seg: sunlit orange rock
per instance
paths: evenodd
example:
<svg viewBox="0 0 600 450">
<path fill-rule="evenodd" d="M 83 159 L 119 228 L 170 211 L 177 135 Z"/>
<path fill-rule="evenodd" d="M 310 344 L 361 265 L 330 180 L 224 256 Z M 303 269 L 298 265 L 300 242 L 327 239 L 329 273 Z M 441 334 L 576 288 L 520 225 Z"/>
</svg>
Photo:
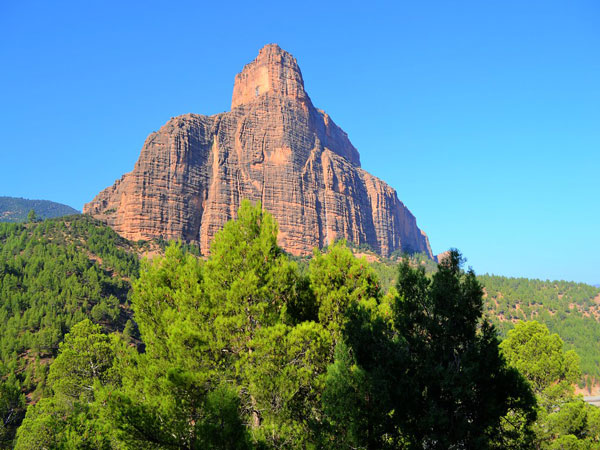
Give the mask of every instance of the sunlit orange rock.
<svg viewBox="0 0 600 450">
<path fill-rule="evenodd" d="M 84 211 L 112 226 L 122 236 L 134 240 L 161 237 L 198 243 L 205 254 L 215 233 L 234 217 L 241 200 L 261 201 L 264 208 L 273 214 L 279 224 L 279 244 L 291 254 L 304 255 L 342 238 L 357 244 L 368 244 L 384 257 L 397 249 L 424 252 L 433 257 L 427 237 L 417 226 L 415 218 L 397 197 L 395 190 L 382 181 L 361 169 L 359 155 L 344 131 L 337 126 L 326 113 L 315 108 L 305 91 L 301 72 L 294 57 L 273 43 L 261 49 L 257 58 L 245 67 L 235 78 L 231 111 L 211 116 L 188 114 L 174 118 L 148 137 L 132 172 L 126 174 L 84 206 Z"/>
</svg>

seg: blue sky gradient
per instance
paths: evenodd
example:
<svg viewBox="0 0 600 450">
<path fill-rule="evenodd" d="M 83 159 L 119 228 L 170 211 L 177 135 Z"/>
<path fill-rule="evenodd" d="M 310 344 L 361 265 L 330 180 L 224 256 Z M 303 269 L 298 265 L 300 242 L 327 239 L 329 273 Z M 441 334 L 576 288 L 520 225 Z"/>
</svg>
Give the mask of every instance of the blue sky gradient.
<svg viewBox="0 0 600 450">
<path fill-rule="evenodd" d="M 476 272 L 600 283 L 600 26 L 600 3 L 596 1 L 505 1 L 337 2 L 127 2 L 0 2 L 0 194 L 58 201 L 78 208 L 133 167 L 146 136 L 172 117 L 186 113 L 212 114 L 229 110 L 234 77 L 265 43 L 276 42 L 297 57 L 312 103 L 326 111 L 345 130 L 360 153 L 363 167 L 393 186 L 429 236 L 435 254 L 455 246 L 462 251 Z"/>
</svg>

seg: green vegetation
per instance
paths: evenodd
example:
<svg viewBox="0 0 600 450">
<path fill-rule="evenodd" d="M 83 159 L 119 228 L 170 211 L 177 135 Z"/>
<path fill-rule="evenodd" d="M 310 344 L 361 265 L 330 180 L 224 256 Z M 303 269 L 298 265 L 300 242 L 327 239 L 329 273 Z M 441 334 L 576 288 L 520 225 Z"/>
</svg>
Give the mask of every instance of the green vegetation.
<svg viewBox="0 0 600 450">
<path fill-rule="evenodd" d="M 460 254 L 454 251 L 438 266 L 419 254 L 372 263 L 354 256 L 342 241 L 309 258 L 290 258 L 276 245 L 277 223 L 259 207 L 243 202 L 236 221 L 229 222 L 215 238 L 208 259 L 200 258 L 196 246 L 171 243 L 128 242 L 87 216 L 0 225 L 0 448 L 142 449 L 199 448 L 245 449 L 256 448 L 438 449 L 459 448 L 515 449 L 594 448 L 600 445 L 600 411 L 588 406 L 572 392 L 581 375 L 577 355 L 539 322 L 517 323 L 519 318 L 560 317 L 561 302 L 579 301 L 556 326 L 572 323 L 575 330 L 588 312 L 593 323 L 597 289 L 573 283 L 527 282 L 486 276 L 477 278 L 471 271 L 463 271 Z M 139 265 L 137 253 L 158 250 L 165 253 Z M 521 316 L 520 298 L 531 295 L 529 315 Z M 508 335 L 501 346 L 490 318 Z M 492 316 L 501 304 L 505 313 Z M 531 285 L 543 294 L 531 294 Z"/>
<path fill-rule="evenodd" d="M 424 268 L 412 269 L 408 261 L 400 265 L 398 285 L 399 301 L 395 306 L 399 309 L 395 323 L 399 331 L 405 338 L 410 357 L 408 368 L 410 386 L 416 385 L 417 401 L 409 415 L 410 432 L 420 437 L 414 444 L 414 448 L 505 448 L 505 441 L 516 434 L 522 442 L 529 443 L 526 434 L 510 426 L 507 416 L 518 415 L 524 418 L 524 431 L 535 417 L 533 409 L 535 402 L 528 385 L 516 370 L 508 368 L 499 354 L 497 337 L 493 325 L 482 317 L 483 304 L 481 287 L 472 271 L 464 273 L 459 269 L 463 262 L 459 253 L 454 250 L 438 266 L 438 270 L 430 279 L 426 277 Z"/>
<path fill-rule="evenodd" d="M 587 284 L 561 281 L 546 281 L 485 275 L 478 277 L 486 292 L 486 313 L 497 326 L 503 336 L 520 320 L 526 321 L 535 320 L 547 326 L 552 333 L 557 333 L 564 341 L 567 349 L 576 351 L 581 359 L 581 368 L 586 377 L 585 382 L 589 385 L 600 380 L 600 289 Z"/>
<path fill-rule="evenodd" d="M 127 302 L 131 278 L 137 277 L 139 263 L 137 257 L 129 251 L 128 244 L 109 228 L 86 216 L 73 216 L 68 219 L 55 219 L 25 224 L 0 224 L 0 374 L 5 383 L 5 389 L 18 389 L 28 394 L 30 399 L 35 401 L 43 395 L 49 363 L 56 354 L 64 335 L 77 323 L 88 317 L 105 326 L 108 331 L 124 328 L 128 313 L 123 307 Z M 13 415 L 8 423 L 15 424 Z"/>
<path fill-rule="evenodd" d="M 533 428 L 537 449 L 585 449 L 598 448 L 600 444 L 600 409 L 586 404 L 582 398 L 574 395 L 572 386 L 580 379 L 579 358 L 573 350 L 564 352 L 562 339 L 556 334 L 550 334 L 547 327 L 535 321 L 530 322 L 520 322 L 511 330 L 501 345 L 502 352 L 509 364 L 519 370 L 528 380 L 536 396 L 538 403 L 538 418 Z"/>
<path fill-rule="evenodd" d="M 584 376 L 579 385 L 589 387 L 600 384 L 600 288 L 581 283 L 562 281 L 546 281 L 522 278 L 512 278 L 480 274 L 477 278 L 484 290 L 484 313 L 497 328 L 502 338 L 517 322 L 535 320 L 547 326 L 552 333 L 557 333 L 564 341 L 567 349 L 576 351 L 581 359 L 581 369 Z M 371 264 L 379 277 L 384 290 L 393 285 L 397 274 L 397 261 L 390 259 L 379 259 Z M 423 254 L 410 255 L 411 264 L 416 267 L 423 267 L 430 276 L 438 269 Z"/>
<path fill-rule="evenodd" d="M 457 251 L 431 277 L 405 263 L 400 266 L 397 295 L 382 295 L 377 275 L 364 259 L 356 259 L 343 243 L 334 244 L 324 253 L 316 252 L 305 274 L 276 245 L 277 226 L 269 214 L 246 202 L 240 208 L 237 221 L 229 222 L 215 238 L 206 262 L 172 244 L 164 255 L 146 263 L 133 289 L 132 307 L 146 351 L 140 353 L 120 334 L 104 335 L 102 328 L 86 319 L 70 329 L 49 372 L 44 397 L 28 411 L 17 437 L 16 448 L 363 448 L 498 448 L 508 435 L 525 443 L 535 414 L 533 397 L 524 379 L 501 358 L 494 328 L 482 318 L 482 291 L 472 272 L 463 272 Z M 511 414 L 524 418 L 522 429 L 507 429 L 505 418 Z"/>
<path fill-rule="evenodd" d="M 423 268 L 426 274 L 431 275 L 437 271 L 437 264 L 424 253 L 405 254 L 405 253 L 396 252 L 388 258 L 375 258 L 370 264 L 375 271 L 380 281 L 383 292 L 388 292 L 390 288 L 394 287 L 398 276 L 398 264 L 404 260 L 409 260 L 412 267 L 416 267 Z"/>
<path fill-rule="evenodd" d="M 15 431 L 19 425 L 25 413 L 25 397 L 14 383 L 2 379 L 0 382 L 0 448 L 8 448 L 12 442 Z"/>
<path fill-rule="evenodd" d="M 30 215 L 33 210 L 33 216 L 42 219 L 55 218 L 69 215 L 80 214 L 77 210 L 66 205 L 45 200 L 30 200 L 21 198 L 0 196 L 0 222 L 22 222 L 31 221 Z"/>
</svg>

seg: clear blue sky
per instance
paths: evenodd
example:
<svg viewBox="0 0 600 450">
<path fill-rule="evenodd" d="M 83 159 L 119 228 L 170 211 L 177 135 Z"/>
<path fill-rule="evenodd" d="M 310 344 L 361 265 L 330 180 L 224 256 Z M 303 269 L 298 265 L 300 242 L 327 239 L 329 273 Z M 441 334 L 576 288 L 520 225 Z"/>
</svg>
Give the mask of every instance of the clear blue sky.
<svg viewBox="0 0 600 450">
<path fill-rule="evenodd" d="M 186 113 L 215 114 L 229 109 L 234 77 L 265 43 L 276 42 L 296 56 L 304 75 L 306 88 L 316 106 L 326 110 L 347 133 L 360 152 L 364 168 L 392 185 L 428 234 L 435 254 L 454 246 L 462 251 L 476 272 L 600 283 L 600 1 L 424 1 L 377 3 L 361 2 L 191 2 L 25 1 L 0 3 L 0 195 L 53 200 L 78 208 L 133 167 L 146 136 L 174 116 Z"/>
</svg>

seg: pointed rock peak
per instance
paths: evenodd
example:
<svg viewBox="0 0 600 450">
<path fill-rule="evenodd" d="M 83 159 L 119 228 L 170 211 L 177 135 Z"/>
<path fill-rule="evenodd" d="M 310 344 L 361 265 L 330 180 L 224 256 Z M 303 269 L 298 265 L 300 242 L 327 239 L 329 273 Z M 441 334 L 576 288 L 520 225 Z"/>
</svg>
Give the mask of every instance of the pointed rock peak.
<svg viewBox="0 0 600 450">
<path fill-rule="evenodd" d="M 231 107 L 233 109 L 241 105 L 252 102 L 263 94 L 270 93 L 277 95 L 290 97 L 304 102 L 308 97 L 305 91 L 301 72 L 296 60 L 291 54 L 282 49 L 276 44 L 268 44 L 261 49 L 256 59 L 244 67 L 241 73 L 236 74 Z"/>
</svg>

